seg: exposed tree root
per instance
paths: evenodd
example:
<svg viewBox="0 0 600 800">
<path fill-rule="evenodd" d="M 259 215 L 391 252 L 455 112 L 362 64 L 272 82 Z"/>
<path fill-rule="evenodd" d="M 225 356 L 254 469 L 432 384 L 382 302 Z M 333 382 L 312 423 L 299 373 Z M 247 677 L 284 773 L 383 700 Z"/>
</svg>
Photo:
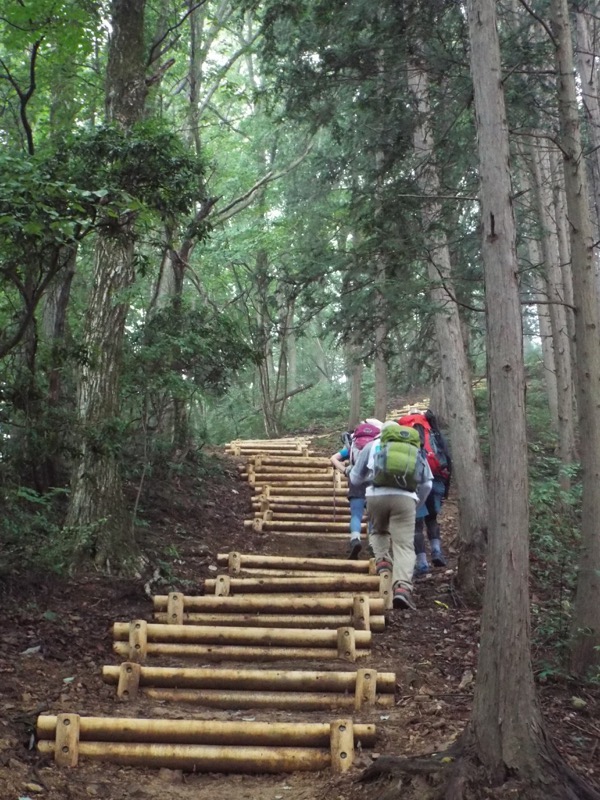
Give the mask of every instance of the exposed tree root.
<svg viewBox="0 0 600 800">
<path fill-rule="evenodd" d="M 500 784 L 492 780 L 477 756 L 475 746 L 459 741 L 446 751 L 423 757 L 407 758 L 384 756 L 378 759 L 363 772 L 358 781 L 384 784 L 377 796 L 378 800 L 392 800 L 400 796 L 400 788 L 403 797 L 429 798 L 433 800 L 482 800 L 486 798 L 514 798 L 520 800 L 600 800 L 600 793 L 564 763 L 553 744 L 543 737 L 544 746 L 540 754 L 540 773 L 536 776 L 525 778 L 507 772 Z M 423 792 L 423 777 L 428 777 L 429 791 Z M 409 786 L 418 782 L 421 787 L 414 786 L 411 794 Z"/>
</svg>

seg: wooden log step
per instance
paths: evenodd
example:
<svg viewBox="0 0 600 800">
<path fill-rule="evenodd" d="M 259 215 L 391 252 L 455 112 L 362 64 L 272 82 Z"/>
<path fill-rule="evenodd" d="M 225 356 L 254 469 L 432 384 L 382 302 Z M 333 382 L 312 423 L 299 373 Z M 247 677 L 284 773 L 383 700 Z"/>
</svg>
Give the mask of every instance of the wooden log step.
<svg viewBox="0 0 600 800">
<path fill-rule="evenodd" d="M 248 439 L 247 441 L 231 442 L 225 446 L 225 450 L 256 450 L 261 453 L 267 453 L 272 452 L 276 454 L 282 450 L 290 450 L 294 448 L 301 450 L 306 447 L 310 446 L 310 440 L 292 439 L 275 439 L 271 440 L 265 439 Z"/>
<path fill-rule="evenodd" d="M 311 616 L 305 615 L 229 614 L 206 614 L 190 612 L 184 612 L 177 624 L 236 626 L 294 628 L 316 628 L 337 629 L 344 626 L 358 627 L 355 620 L 351 614 L 343 615 L 319 615 Z M 379 633 L 385 629 L 385 615 L 369 615 L 367 629 Z M 153 617 L 158 624 L 170 624 L 169 615 L 165 612 L 154 612 Z"/>
<path fill-rule="evenodd" d="M 205 708 L 232 709 L 278 709 L 288 711 L 311 711 L 331 709 L 342 709 L 357 710 L 355 697 L 353 695 L 337 693 L 325 693 L 247 692 L 235 690 L 230 691 L 156 688 L 148 687 L 140 690 L 146 697 L 159 702 L 186 703 L 201 706 Z M 377 695 L 375 706 L 383 708 L 394 707 L 395 700 L 392 695 Z"/>
<path fill-rule="evenodd" d="M 309 465 L 297 465 L 296 461 L 293 463 L 288 462 L 287 466 L 269 465 L 262 464 L 258 465 L 247 464 L 241 471 L 241 475 L 254 474 L 257 476 L 268 475 L 274 475 L 303 478 L 311 475 L 320 476 L 325 475 L 332 481 L 332 470 L 331 465 L 327 466 Z"/>
<path fill-rule="evenodd" d="M 301 771 L 319 771 L 331 766 L 330 749 L 302 748 L 226 747 L 210 745 L 174 745 L 98 742 L 81 742 L 78 747 L 77 760 L 67 766 L 76 766 L 80 758 L 91 761 L 116 763 L 123 766 L 160 768 L 198 772 L 240 773 L 244 774 L 289 773 Z M 54 755 L 55 761 L 59 764 L 58 753 L 59 749 L 53 741 L 41 740 L 36 747 L 41 754 Z"/>
<path fill-rule="evenodd" d="M 125 662 L 118 666 L 103 666 L 102 674 L 104 682 L 117 686 L 117 696 L 123 701 L 135 700 L 140 693 L 155 700 L 191 703 L 211 708 L 280 708 L 290 710 L 314 710 L 341 707 L 359 710 L 365 706 L 389 707 L 394 705 L 395 673 L 378 673 L 370 669 L 362 669 L 355 672 L 319 672 L 299 671 L 163 668 L 146 667 L 132 662 Z"/>
<path fill-rule="evenodd" d="M 340 659 L 351 661 L 368 658 L 371 653 L 370 649 L 353 649 L 342 644 L 337 648 L 315 647 L 278 647 L 274 646 L 252 647 L 245 645 L 211 645 L 180 643 L 148 643 L 145 652 L 134 651 L 128 642 L 114 642 L 112 651 L 121 658 L 131 660 L 138 658 L 142 661 L 147 657 L 184 658 L 192 658 L 204 661 L 265 662 L 296 661 L 326 661 Z"/>
<path fill-rule="evenodd" d="M 184 624 L 265 627 L 290 628 L 319 628 L 338 629 L 345 626 L 350 626 L 358 630 L 383 630 L 385 626 L 385 616 L 371 614 L 371 601 L 367 594 L 358 594 L 353 597 L 352 604 L 345 612 L 336 614 L 315 614 L 299 613 L 295 608 L 290 614 L 249 612 L 247 608 L 218 613 L 186 612 L 184 608 L 184 596 L 179 593 L 171 593 L 168 597 L 166 610 L 154 611 L 154 617 L 159 624 L 179 625 Z M 269 607 L 268 611 L 272 612 L 273 608 Z"/>
<path fill-rule="evenodd" d="M 277 577 L 314 577 L 314 570 L 291 570 L 268 568 L 243 568 L 234 574 L 249 577 L 266 577 L 270 576 Z M 338 570 L 332 571 L 321 570 L 318 575 L 333 577 L 340 574 Z"/>
<path fill-rule="evenodd" d="M 367 678 L 375 688 L 374 693 L 394 695 L 396 683 L 396 674 L 391 672 L 379 673 L 371 669 L 336 671 L 207 668 L 157 667 L 136 664 L 132 662 L 126 662 L 118 666 L 104 666 L 102 670 L 103 680 L 110 684 L 118 684 L 124 672 L 138 672 L 138 687 L 152 686 L 156 688 L 209 689 L 230 691 L 237 690 L 250 692 L 279 691 L 290 693 L 304 693 L 308 692 L 354 694 L 357 686 Z"/>
<path fill-rule="evenodd" d="M 175 656 L 197 656 L 216 659 L 230 659 L 244 661 L 259 659 L 274 660 L 296 658 L 340 658 L 352 661 L 360 657 L 366 657 L 370 652 L 371 634 L 370 630 L 356 630 L 351 627 L 341 627 L 336 630 L 300 628 L 230 627 L 148 623 L 144 620 L 134 620 L 129 623 L 113 623 L 113 651 L 128 660 L 142 662 L 150 655 Z"/>
<path fill-rule="evenodd" d="M 343 540 L 347 542 L 349 534 L 346 530 L 345 534 L 341 532 L 337 533 L 328 531 L 316 531 L 306 532 L 290 530 L 282 531 L 275 530 L 270 532 L 278 537 L 288 537 L 292 538 L 296 537 L 309 538 L 313 539 L 317 547 L 321 539 Z M 260 525 L 264 522 L 261 520 L 254 520 L 259 525 L 251 527 L 255 532 L 262 532 Z"/>
<path fill-rule="evenodd" d="M 297 493 L 302 493 L 305 488 L 333 487 L 333 483 L 331 477 L 324 474 L 320 476 L 312 474 L 304 478 L 296 474 L 295 476 L 276 475 L 270 473 L 266 474 L 253 474 L 248 476 L 248 483 L 253 487 L 261 487 L 261 490 L 267 486 L 278 488 L 281 487 L 294 487 Z"/>
<path fill-rule="evenodd" d="M 363 575 L 295 577 L 287 577 L 233 578 L 228 575 L 221 575 L 205 581 L 205 588 L 209 591 L 214 587 L 215 595 L 228 596 L 235 594 L 250 597 L 254 594 L 268 596 L 272 594 L 294 592 L 297 596 L 307 592 L 313 595 L 321 593 L 334 597 L 353 596 L 360 594 L 366 595 L 370 598 L 380 596 L 384 599 L 384 608 L 388 609 L 392 607 L 392 599 L 391 572 L 386 571 L 378 576 Z"/>
<path fill-rule="evenodd" d="M 275 613 L 274 612 L 316 615 L 349 612 L 353 610 L 354 596 L 337 598 L 333 597 L 288 596 L 273 594 L 253 595 L 227 596 L 209 595 L 193 596 L 183 595 L 183 608 L 187 611 L 200 611 L 208 613 L 257 612 Z M 152 598 L 154 609 L 158 611 L 167 611 L 170 595 L 157 595 Z M 380 597 L 369 597 L 370 613 L 383 614 L 384 604 Z"/>
<path fill-rule="evenodd" d="M 277 445 L 289 443 L 300 443 L 305 444 L 311 441 L 310 437 L 302 436 L 290 436 L 286 437 L 280 437 L 273 439 L 258 438 L 240 439 L 231 440 L 226 446 L 254 444 L 267 445 Z"/>
<path fill-rule="evenodd" d="M 375 726 L 355 725 L 351 719 L 340 719 L 327 723 L 264 723 L 185 720 L 142 720 L 111 718 L 87 718 L 72 714 L 62 714 L 55 717 L 38 717 L 38 751 L 53 754 L 57 765 L 75 767 L 81 758 L 129 765 L 200 771 L 240 772 L 244 773 L 285 772 L 331 767 L 336 772 L 346 771 L 352 764 L 356 739 L 363 747 L 375 741 Z M 135 739 L 122 739 L 126 732 Z M 164 740 L 169 736 L 174 737 L 174 741 Z M 94 736 L 106 738 L 90 739 Z"/>
<path fill-rule="evenodd" d="M 304 496 L 302 493 L 297 496 L 284 496 L 257 494 L 250 499 L 253 506 L 259 506 L 263 503 L 267 503 L 274 507 L 278 507 L 279 505 L 297 508 L 301 506 L 305 506 L 309 508 L 323 506 L 329 509 L 338 508 L 349 508 L 349 502 L 345 492 L 341 492 L 336 494 L 330 493 L 319 496 Z"/>
<path fill-rule="evenodd" d="M 263 454 L 286 455 L 291 459 L 295 456 L 302 457 L 309 457 L 311 453 L 309 446 L 298 444 L 291 444 L 273 445 L 266 446 L 252 445 L 234 446 L 230 448 L 226 448 L 225 453 L 240 457 L 251 457 Z"/>
<path fill-rule="evenodd" d="M 302 523 L 307 522 L 322 522 L 328 525 L 332 523 L 344 523 L 348 528 L 350 517 L 350 512 L 345 509 L 337 512 L 335 517 L 332 512 L 320 513 L 313 511 L 304 513 L 292 512 L 284 512 L 277 510 L 269 510 L 261 512 L 255 512 L 255 518 L 262 518 L 266 522 L 298 522 Z M 367 523 L 365 521 L 360 524 L 365 531 Z"/>
<path fill-rule="evenodd" d="M 227 553 L 217 553 L 217 564 L 221 567 L 228 567 L 229 574 L 233 574 L 246 567 L 279 568 L 289 570 L 310 570 L 314 572 L 329 571 L 348 573 L 375 574 L 375 559 L 369 559 L 354 560 L 330 558 L 283 556 L 254 554 L 246 554 L 234 551 Z"/>
<path fill-rule="evenodd" d="M 328 746 L 330 738 L 330 723 L 306 722 L 274 722 L 223 720 L 144 719 L 128 717 L 110 717 L 80 716 L 79 721 L 79 741 L 145 742 L 164 743 L 284 746 L 291 745 L 310 747 Z M 39 715 L 37 722 L 37 734 L 40 739 L 53 739 L 59 726 L 59 715 Z M 375 725 L 366 723 L 355 725 L 355 732 L 365 746 L 372 746 L 375 742 Z"/>
<path fill-rule="evenodd" d="M 274 499 L 265 498 L 261 495 L 256 495 L 251 501 L 253 509 L 263 511 L 269 510 L 278 511 L 292 511 L 308 513 L 313 513 L 326 512 L 331 514 L 336 513 L 344 513 L 349 511 L 349 505 L 345 496 L 335 498 L 331 497 L 323 498 L 295 498 L 291 497 L 287 499 L 282 498 Z"/>
<path fill-rule="evenodd" d="M 265 501 L 258 506 L 253 504 L 253 514 L 255 518 L 261 516 L 266 519 L 285 519 L 293 515 L 302 519 L 309 517 L 316 519 L 320 519 L 324 517 L 329 520 L 336 521 L 342 520 L 347 522 L 350 518 L 351 514 L 349 507 L 345 504 L 336 506 L 332 505 L 328 506 L 318 506 L 276 505 L 274 506 Z"/>
<path fill-rule="evenodd" d="M 298 647 L 306 646 L 319 647 L 331 647 L 337 643 L 337 631 L 325 629 L 248 628 L 243 626 L 233 627 L 179 625 L 148 623 L 143 620 L 135 620 L 131 622 L 114 622 L 113 627 L 113 634 L 115 641 L 129 640 L 132 629 L 145 631 L 146 642 L 217 644 Z M 360 630 L 354 632 L 355 640 L 359 646 L 370 646 L 372 634 L 368 631 Z"/>
<path fill-rule="evenodd" d="M 305 521 L 299 520 L 295 521 L 289 520 L 276 521 L 248 519 L 250 520 L 244 520 L 244 527 L 256 529 L 255 522 L 261 522 L 260 530 L 267 532 L 292 531 L 299 532 L 344 532 L 348 537 L 348 521 L 342 521 L 337 522 L 329 521 Z"/>
<path fill-rule="evenodd" d="M 290 462 L 288 458 L 284 456 L 256 454 L 247 462 L 253 464 L 256 470 L 257 467 L 276 466 L 290 467 Z M 298 456 L 294 457 L 293 462 L 294 468 L 298 467 L 325 467 L 331 470 L 332 466 L 329 458 L 314 455 L 308 457 Z"/>
<path fill-rule="evenodd" d="M 312 497 L 338 498 L 342 501 L 347 500 L 346 493 L 346 488 L 334 488 L 332 484 L 327 485 L 319 483 L 316 487 L 304 486 L 285 486 L 278 484 L 274 487 L 268 485 L 264 487 L 260 484 L 254 487 L 255 495 L 268 497 L 272 496 L 305 498 Z"/>
<path fill-rule="evenodd" d="M 243 594 L 278 592 L 289 593 L 297 592 L 350 591 L 356 593 L 375 591 L 380 587 L 380 576 L 364 574 L 341 574 L 334 576 L 322 576 L 289 578 L 283 577 L 238 578 L 226 576 L 218 576 L 214 579 L 206 579 L 204 585 L 207 592 L 215 591 L 219 584 L 227 584 L 230 589 L 230 593 Z"/>
</svg>

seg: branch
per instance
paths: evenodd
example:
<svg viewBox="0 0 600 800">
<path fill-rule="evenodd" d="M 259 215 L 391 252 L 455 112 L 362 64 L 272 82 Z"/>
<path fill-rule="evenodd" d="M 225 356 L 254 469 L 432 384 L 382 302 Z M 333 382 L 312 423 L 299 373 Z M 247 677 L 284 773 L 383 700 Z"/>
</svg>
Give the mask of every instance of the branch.
<svg viewBox="0 0 600 800">
<path fill-rule="evenodd" d="M 524 299 L 520 301 L 522 305 L 560 305 L 571 310 L 575 312 L 576 311 L 576 307 L 564 301 L 558 300 L 542 300 L 536 299 L 526 300 Z"/>
<path fill-rule="evenodd" d="M 241 130 L 235 127 L 234 123 L 227 119 L 213 104 L 209 104 L 208 109 L 219 119 L 236 134 L 244 138 L 249 142 L 252 138 Z"/>
<path fill-rule="evenodd" d="M 443 289 L 451 300 L 458 306 L 465 308 L 465 309 L 479 313 L 485 313 L 485 309 L 471 306 L 458 300 L 454 293 L 450 290 L 446 284 L 444 276 L 442 274 L 440 269 L 435 262 L 433 258 L 429 254 L 429 261 L 437 272 Z"/>
<path fill-rule="evenodd" d="M 293 396 L 310 389 L 316 384 L 313 382 L 297 388 L 287 393 L 284 397 L 277 398 L 273 401 L 273 405 L 280 403 L 288 399 Z M 262 406 L 258 408 L 255 407 L 252 412 L 239 419 L 238 422 L 241 422 L 250 417 L 263 411 L 263 407 Z"/>
<path fill-rule="evenodd" d="M 231 217 L 251 204 L 259 190 L 263 186 L 284 176 L 297 167 L 304 159 L 312 149 L 314 137 L 309 142 L 304 152 L 284 169 L 278 172 L 269 171 L 252 186 L 247 192 L 235 199 L 219 212 L 213 224 L 216 225 L 224 222 Z"/>
<path fill-rule="evenodd" d="M 468 201 L 474 201 L 479 202 L 480 198 L 475 196 L 445 195 L 434 195 L 412 194 L 397 194 L 396 197 L 405 198 L 410 198 L 428 200 L 445 200 Z"/>
<path fill-rule="evenodd" d="M 161 65 L 153 75 L 145 79 L 146 86 L 150 86 L 155 84 L 159 82 L 163 77 L 170 67 L 175 64 L 175 59 L 171 58 Z"/>
<path fill-rule="evenodd" d="M 203 100 L 198 109 L 198 117 L 200 118 L 204 112 L 214 94 L 219 87 L 222 79 L 233 65 L 249 48 L 258 37 L 257 33 L 250 42 L 246 44 L 239 50 L 232 55 L 219 71 L 219 73 L 212 86 Z"/>
<path fill-rule="evenodd" d="M 20 100 L 20 116 L 27 140 L 27 146 L 29 155 L 34 155 L 34 147 L 32 130 L 27 117 L 26 108 L 29 101 L 33 95 L 36 87 L 35 76 L 35 68 L 38 51 L 44 38 L 43 36 L 32 45 L 31 55 L 29 69 L 29 86 L 27 90 L 23 91 L 3 60 L 0 58 L 0 64 L 5 71 L 7 80 L 11 83 Z"/>
<path fill-rule="evenodd" d="M 532 10 L 525 0 L 519 0 L 520 3 L 526 10 L 546 31 L 556 50 L 558 48 L 558 44 L 552 32 L 546 22 L 538 15 Z"/>
<path fill-rule="evenodd" d="M 202 0 L 190 7 L 180 20 L 175 24 L 167 28 L 162 36 L 153 43 L 150 49 L 146 66 L 148 67 L 162 55 L 163 51 L 157 53 L 157 50 L 171 32 L 177 30 L 193 12 L 206 3 L 208 0 Z"/>
</svg>

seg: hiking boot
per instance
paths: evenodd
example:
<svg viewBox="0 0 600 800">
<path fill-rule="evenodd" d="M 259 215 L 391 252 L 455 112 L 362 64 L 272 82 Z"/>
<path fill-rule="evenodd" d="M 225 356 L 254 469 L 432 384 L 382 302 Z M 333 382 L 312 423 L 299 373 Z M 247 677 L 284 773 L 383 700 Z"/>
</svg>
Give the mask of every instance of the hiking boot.
<svg viewBox="0 0 600 800">
<path fill-rule="evenodd" d="M 414 573 L 415 577 L 422 577 L 426 575 L 430 572 L 430 568 L 427 562 L 422 562 L 415 565 Z"/>
<path fill-rule="evenodd" d="M 445 567 L 447 563 L 446 559 L 442 552 L 441 548 L 441 544 L 440 540 L 432 540 L 431 545 L 431 560 L 433 565 L 437 567 Z"/>
<path fill-rule="evenodd" d="M 383 558 L 376 562 L 376 571 L 378 575 L 385 571 L 392 571 L 393 566 L 391 561 L 387 558 Z"/>
<path fill-rule="evenodd" d="M 361 552 L 362 548 L 362 544 L 361 540 L 353 537 L 350 541 L 347 554 L 347 559 L 353 560 L 357 560 Z"/>
<path fill-rule="evenodd" d="M 396 609 L 407 609 L 416 611 L 416 606 L 413 600 L 411 593 L 408 589 L 399 586 L 394 588 L 393 597 L 393 607 Z"/>
</svg>

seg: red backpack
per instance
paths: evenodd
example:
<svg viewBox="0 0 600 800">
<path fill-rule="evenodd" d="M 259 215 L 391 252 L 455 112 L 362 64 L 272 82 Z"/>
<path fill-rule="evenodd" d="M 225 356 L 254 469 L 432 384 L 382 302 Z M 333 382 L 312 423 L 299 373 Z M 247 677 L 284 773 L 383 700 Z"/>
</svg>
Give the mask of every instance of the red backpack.
<svg viewBox="0 0 600 800">
<path fill-rule="evenodd" d="M 358 425 L 353 432 L 350 448 L 350 460 L 351 464 L 354 464 L 359 453 L 364 447 L 367 444 L 379 436 L 381 432 L 379 428 L 374 425 L 365 422 Z"/>
<path fill-rule="evenodd" d="M 425 415 L 420 413 L 413 413 L 401 417 L 397 422 L 401 425 L 415 428 L 419 431 L 423 448 L 425 451 L 428 462 L 434 477 L 440 478 L 444 480 L 448 479 L 450 474 L 447 456 L 437 437 Z"/>
</svg>

